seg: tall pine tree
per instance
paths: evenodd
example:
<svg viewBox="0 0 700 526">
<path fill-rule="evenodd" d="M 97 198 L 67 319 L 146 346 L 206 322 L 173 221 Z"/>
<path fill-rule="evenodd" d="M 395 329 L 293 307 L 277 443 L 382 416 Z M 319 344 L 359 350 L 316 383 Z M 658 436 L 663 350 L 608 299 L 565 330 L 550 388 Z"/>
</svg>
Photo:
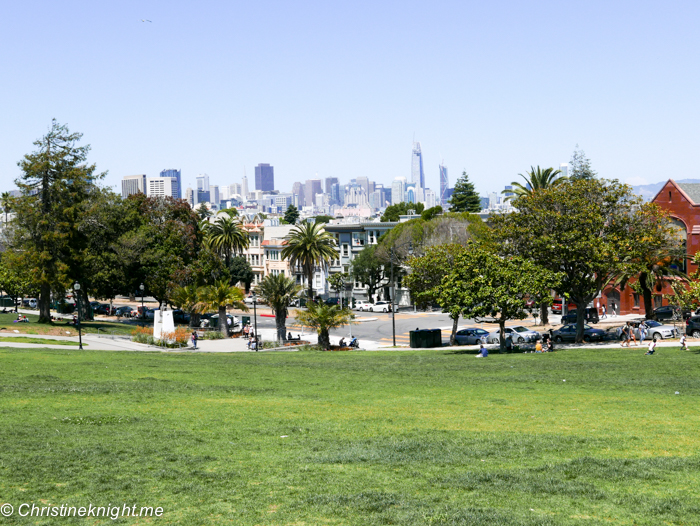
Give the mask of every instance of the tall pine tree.
<svg viewBox="0 0 700 526">
<path fill-rule="evenodd" d="M 590 180 L 596 178 L 597 174 L 591 167 L 590 159 L 586 157 L 585 153 L 577 144 L 576 149 L 573 153 L 569 165 L 569 171 L 568 175 L 571 180 Z"/>
<path fill-rule="evenodd" d="M 457 181 L 451 197 L 449 201 L 450 207 L 450 211 L 455 212 L 462 212 L 477 213 L 481 211 L 481 198 L 476 192 L 473 184 L 469 180 L 469 176 L 465 170 L 462 175 Z"/>
</svg>

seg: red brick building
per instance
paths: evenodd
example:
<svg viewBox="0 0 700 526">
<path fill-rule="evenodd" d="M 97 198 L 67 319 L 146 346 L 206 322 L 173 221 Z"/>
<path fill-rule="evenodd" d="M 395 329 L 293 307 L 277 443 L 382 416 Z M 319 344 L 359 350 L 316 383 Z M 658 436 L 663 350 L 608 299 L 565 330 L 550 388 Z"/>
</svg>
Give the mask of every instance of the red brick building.
<svg viewBox="0 0 700 526">
<path fill-rule="evenodd" d="M 687 257 L 682 270 L 686 272 L 694 272 L 697 267 L 692 264 L 692 258 L 700 249 L 700 184 L 678 183 L 671 179 L 662 188 L 652 200 L 652 202 L 669 211 L 672 219 L 684 237 Z M 608 287 L 603 292 L 602 298 L 594 300 L 606 305 L 609 313 L 613 302 L 617 307 L 617 312 L 623 314 L 636 314 L 645 315 L 644 300 L 628 286 L 623 291 L 618 288 Z M 654 289 L 654 307 L 669 304 L 665 297 L 673 293 L 668 282 Z"/>
</svg>

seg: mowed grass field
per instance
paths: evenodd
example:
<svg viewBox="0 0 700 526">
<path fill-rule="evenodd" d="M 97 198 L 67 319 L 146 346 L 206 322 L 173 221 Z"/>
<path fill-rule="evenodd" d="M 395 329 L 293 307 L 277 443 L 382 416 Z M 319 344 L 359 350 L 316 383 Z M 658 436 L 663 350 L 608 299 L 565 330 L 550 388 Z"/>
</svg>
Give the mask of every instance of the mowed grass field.
<svg viewBox="0 0 700 526">
<path fill-rule="evenodd" d="M 700 524 L 700 355 L 696 349 L 684 352 L 660 347 L 657 356 L 643 356 L 644 349 L 565 351 L 541 355 L 529 354 L 491 355 L 488 359 L 442 350 L 400 352 L 207 354 L 118 353 L 71 350 L 0 350 L 0 503 L 81 506 L 94 505 L 163 506 L 163 517 L 144 519 L 3 518 L 2 524 L 65 524 L 406 525 L 624 525 Z"/>
</svg>

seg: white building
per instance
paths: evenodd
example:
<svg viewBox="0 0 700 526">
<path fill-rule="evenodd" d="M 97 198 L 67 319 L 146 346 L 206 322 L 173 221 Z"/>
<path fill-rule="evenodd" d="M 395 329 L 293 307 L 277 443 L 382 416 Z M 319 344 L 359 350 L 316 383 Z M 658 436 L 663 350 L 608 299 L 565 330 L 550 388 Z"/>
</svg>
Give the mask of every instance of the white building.
<svg viewBox="0 0 700 526">
<path fill-rule="evenodd" d="M 177 181 L 175 178 L 165 177 L 159 177 L 155 178 L 147 178 L 147 197 L 156 197 L 160 196 L 177 198 Z"/>
<path fill-rule="evenodd" d="M 140 175 L 124 176 L 122 180 L 122 198 L 126 199 L 130 195 L 138 193 L 146 193 L 146 181 L 147 177 L 144 173 Z"/>
<path fill-rule="evenodd" d="M 406 177 L 396 177 L 392 183 L 392 190 L 391 192 L 392 204 L 397 204 L 405 201 L 406 185 Z"/>
</svg>

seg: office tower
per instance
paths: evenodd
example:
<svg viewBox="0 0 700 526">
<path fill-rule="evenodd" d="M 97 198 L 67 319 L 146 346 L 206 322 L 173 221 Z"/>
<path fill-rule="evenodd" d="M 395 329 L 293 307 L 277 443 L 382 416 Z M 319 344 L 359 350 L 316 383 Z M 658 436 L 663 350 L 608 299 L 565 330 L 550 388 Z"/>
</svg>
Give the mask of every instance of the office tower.
<svg viewBox="0 0 700 526">
<path fill-rule="evenodd" d="M 181 174 L 181 170 L 173 169 L 165 169 L 160 172 L 160 177 L 168 177 L 175 178 L 177 182 L 177 189 L 176 191 L 177 195 L 177 199 L 182 199 L 182 189 Z"/>
<path fill-rule="evenodd" d="M 311 206 L 315 204 L 314 198 L 316 194 L 322 193 L 322 181 L 319 179 L 312 179 L 306 180 L 305 187 L 305 206 Z"/>
<path fill-rule="evenodd" d="M 217 185 L 212 185 L 210 188 L 210 193 L 212 200 L 212 201 L 215 205 L 220 203 L 220 199 L 219 186 Z"/>
<path fill-rule="evenodd" d="M 331 185 L 327 192 L 329 195 L 332 203 L 337 204 L 341 203 L 340 198 L 340 184 L 336 182 L 336 183 L 331 184 Z"/>
<path fill-rule="evenodd" d="M 242 179 L 241 188 L 241 194 L 245 201 L 246 198 L 247 200 L 247 194 L 248 196 L 249 190 L 247 177 L 245 174 Z"/>
<path fill-rule="evenodd" d="M 442 162 L 439 166 L 439 179 L 440 189 L 439 200 L 439 204 L 444 207 L 447 205 L 447 191 L 449 187 L 448 170 L 446 166 Z"/>
<path fill-rule="evenodd" d="M 169 197 L 176 198 L 175 194 L 177 187 L 177 183 L 176 179 L 169 177 L 159 177 L 157 178 L 147 178 L 147 193 L 148 197 Z"/>
<path fill-rule="evenodd" d="M 499 195 L 494 192 L 492 192 L 488 194 L 489 202 L 489 208 L 496 208 L 499 202 Z"/>
<path fill-rule="evenodd" d="M 329 177 L 325 178 L 325 193 L 331 195 L 331 189 L 332 185 L 337 184 L 339 184 L 339 179 L 336 177 Z"/>
<path fill-rule="evenodd" d="M 130 195 L 138 193 L 146 193 L 146 180 L 147 178 L 145 174 L 129 176 L 124 176 L 122 180 L 122 198 L 126 198 Z"/>
<path fill-rule="evenodd" d="M 367 192 L 368 190 L 368 195 L 374 192 L 376 188 L 376 183 L 373 181 L 369 181 L 368 183 L 368 187 Z"/>
<path fill-rule="evenodd" d="M 435 192 L 434 192 L 430 189 L 425 189 L 424 192 L 424 205 L 426 209 L 435 207 L 436 205 L 436 197 Z"/>
<path fill-rule="evenodd" d="M 414 182 L 406 184 L 406 189 L 405 191 L 406 197 L 405 201 L 408 203 L 414 203 L 418 202 L 416 192 L 417 194 L 417 186 Z"/>
<path fill-rule="evenodd" d="M 481 197 L 481 209 L 484 210 L 488 209 L 489 207 L 489 197 Z"/>
<path fill-rule="evenodd" d="M 421 146 L 419 142 L 414 142 L 412 152 L 411 178 L 411 182 L 416 184 L 416 187 L 423 189 L 425 188 L 425 183 L 423 165 L 423 159 L 421 150 Z"/>
<path fill-rule="evenodd" d="M 188 204 L 192 207 L 194 207 L 195 203 L 194 198 L 194 190 L 190 187 L 189 186 L 186 190 L 185 195 L 185 199 Z"/>
<path fill-rule="evenodd" d="M 372 210 L 376 210 L 382 208 L 382 191 L 373 191 L 369 196 L 368 201 L 369 205 Z"/>
<path fill-rule="evenodd" d="M 366 177 L 362 176 L 356 178 L 356 184 L 363 188 L 366 194 L 369 195 L 369 179 Z"/>
<path fill-rule="evenodd" d="M 274 167 L 265 163 L 261 163 L 255 167 L 255 189 L 265 191 L 274 191 Z"/>
<path fill-rule="evenodd" d="M 391 194 L 391 204 L 398 204 L 405 201 L 406 183 L 406 178 L 402 177 L 396 177 L 392 183 Z"/>
<path fill-rule="evenodd" d="M 506 192 L 504 192 L 504 198 L 507 197 L 514 197 L 515 195 L 512 190 L 514 190 L 513 189 L 512 185 L 506 185 L 505 188 L 504 188 Z"/>
<path fill-rule="evenodd" d="M 568 173 L 569 165 L 568 163 L 561 163 L 559 169 L 561 173 L 560 176 L 567 177 L 568 177 Z"/>
<path fill-rule="evenodd" d="M 305 185 L 300 182 L 294 182 L 292 188 L 292 194 L 294 197 L 293 203 L 298 207 L 302 207 L 305 206 Z"/>
<path fill-rule="evenodd" d="M 206 174 L 201 174 L 196 176 L 197 185 L 197 189 L 203 191 L 208 192 L 210 191 L 209 176 Z"/>
<path fill-rule="evenodd" d="M 211 198 L 210 191 L 206 191 L 198 189 L 196 193 L 195 204 L 210 202 L 211 202 Z"/>
<path fill-rule="evenodd" d="M 344 204 L 347 205 L 358 205 L 356 206 L 366 205 L 368 202 L 368 197 L 363 187 L 359 185 L 355 184 L 356 185 L 349 185 L 348 190 L 345 195 Z"/>
</svg>

